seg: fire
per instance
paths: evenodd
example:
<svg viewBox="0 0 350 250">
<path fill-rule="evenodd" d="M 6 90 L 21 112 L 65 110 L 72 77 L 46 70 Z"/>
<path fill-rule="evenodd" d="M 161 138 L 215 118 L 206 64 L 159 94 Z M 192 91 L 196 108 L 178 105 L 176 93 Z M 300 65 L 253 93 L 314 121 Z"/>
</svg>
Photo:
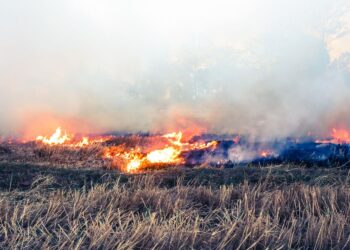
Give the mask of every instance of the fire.
<svg viewBox="0 0 350 250">
<path fill-rule="evenodd" d="M 259 153 L 260 157 L 265 158 L 275 157 L 277 155 L 276 152 L 272 151 L 274 150 L 269 149 L 265 150 L 267 149 L 260 151 Z"/>
<path fill-rule="evenodd" d="M 83 137 L 80 142 L 79 141 L 76 145 L 77 147 L 81 147 L 88 146 L 90 144 L 91 144 L 88 137 Z"/>
<path fill-rule="evenodd" d="M 120 146 L 113 146 L 104 148 L 103 157 L 108 159 L 112 159 L 115 163 L 125 166 L 125 171 L 128 172 L 134 172 L 141 167 L 142 161 L 143 163 L 144 156 L 141 152 L 140 148 L 126 150 L 123 145 L 118 145 Z"/>
<path fill-rule="evenodd" d="M 262 151 L 260 154 L 261 156 L 265 158 L 269 156 L 269 153 L 266 151 Z"/>
<path fill-rule="evenodd" d="M 317 143 L 324 143 L 341 144 L 350 144 L 350 131 L 349 131 L 345 129 L 339 129 L 333 128 L 331 134 L 331 139 L 325 140 L 316 140 Z"/>
<path fill-rule="evenodd" d="M 58 127 L 55 131 L 50 137 L 44 136 L 38 136 L 36 137 L 36 141 L 43 144 L 51 146 L 59 146 L 57 145 L 72 147 L 85 147 L 94 144 L 103 142 L 111 138 L 109 137 L 95 138 L 83 137 L 79 140 L 76 139 L 73 134 L 69 134 L 65 131 L 62 131 L 61 127 Z"/>
<path fill-rule="evenodd" d="M 163 135 L 164 138 L 166 138 L 173 144 L 181 147 L 183 144 L 182 142 L 181 144 L 182 136 L 183 136 L 182 132 L 177 132 L 179 133 L 174 132 L 172 133 L 171 133 Z"/>
<path fill-rule="evenodd" d="M 117 165 L 125 166 L 123 169 L 127 172 L 131 173 L 136 172 L 140 169 L 148 166 L 152 164 L 176 164 L 183 163 L 183 161 L 180 157 L 181 151 L 172 147 L 168 147 L 161 149 L 154 150 L 148 153 L 142 153 L 140 148 L 132 149 L 128 150 L 122 146 L 113 146 L 111 147 L 106 147 L 104 151 L 104 157 L 114 160 Z"/>
<path fill-rule="evenodd" d="M 178 158 L 181 153 L 181 151 L 176 149 L 173 147 L 168 147 L 168 148 L 157 150 L 155 150 L 146 155 L 147 160 L 151 163 L 175 163 L 180 162 L 182 161 Z"/>
<path fill-rule="evenodd" d="M 132 173 L 157 165 L 183 164 L 185 161 L 182 154 L 193 150 L 202 150 L 208 148 L 212 148 L 217 145 L 217 141 L 203 142 L 196 141 L 191 143 L 190 140 L 184 141 L 182 132 L 172 132 L 174 133 L 165 134 L 161 136 L 154 136 L 146 146 L 132 148 L 128 147 L 123 144 L 118 146 L 105 146 L 103 149 L 103 157 L 107 159 L 111 159 L 114 164 L 120 167 L 124 171 Z M 112 137 L 90 138 L 86 136 L 82 137 L 77 137 L 72 134 L 70 134 L 58 127 L 51 136 L 36 136 L 36 142 L 51 146 L 59 146 L 80 148 L 89 146 L 93 144 L 101 143 L 111 138 Z"/>
<path fill-rule="evenodd" d="M 332 132 L 332 136 L 333 140 L 340 144 L 343 143 L 348 144 L 346 143 L 350 143 L 350 132 L 344 129 L 337 129 L 333 128 Z"/>
<path fill-rule="evenodd" d="M 142 163 L 140 159 L 133 159 L 128 163 L 127 168 L 127 172 L 135 172 L 136 170 L 140 168 L 141 164 Z"/>
<path fill-rule="evenodd" d="M 128 149 L 122 145 L 118 146 L 106 147 L 103 154 L 105 158 L 111 159 L 120 167 L 127 172 L 132 173 L 137 172 L 145 168 L 151 167 L 156 164 L 169 165 L 175 164 L 174 165 L 186 163 L 181 154 L 192 150 L 199 150 L 214 147 L 217 145 L 217 141 L 205 142 L 202 143 L 198 142 L 193 143 L 187 142 L 182 142 L 182 132 L 175 132 L 167 134 L 163 135 L 162 138 L 166 138 L 168 143 L 148 152 L 148 148 L 151 148 L 155 145 L 150 145 L 144 149 L 139 148 L 133 149 Z"/>
<path fill-rule="evenodd" d="M 37 136 L 36 140 L 41 142 L 45 144 L 52 145 L 60 145 L 66 143 L 66 142 L 71 140 L 71 139 L 67 134 L 66 132 L 62 133 L 62 130 L 59 126 L 54 133 L 54 134 L 50 135 L 52 136 L 48 138 L 45 136 Z"/>
</svg>

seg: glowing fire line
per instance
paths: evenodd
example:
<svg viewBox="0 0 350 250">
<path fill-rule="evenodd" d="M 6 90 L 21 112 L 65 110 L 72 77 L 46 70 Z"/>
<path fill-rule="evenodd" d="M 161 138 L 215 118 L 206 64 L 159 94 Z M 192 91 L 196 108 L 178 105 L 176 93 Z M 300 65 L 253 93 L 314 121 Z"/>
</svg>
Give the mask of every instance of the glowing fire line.
<svg viewBox="0 0 350 250">
<path fill-rule="evenodd" d="M 36 138 L 36 142 L 51 146 L 57 146 L 78 147 L 85 147 L 96 143 L 100 143 L 105 141 L 111 138 L 112 137 L 98 138 L 94 138 L 92 139 L 88 137 L 83 137 L 79 140 L 75 140 L 73 135 L 69 135 L 66 131 L 62 131 L 61 127 L 58 127 L 55 131 L 50 137 L 42 136 L 37 136 Z"/>
</svg>

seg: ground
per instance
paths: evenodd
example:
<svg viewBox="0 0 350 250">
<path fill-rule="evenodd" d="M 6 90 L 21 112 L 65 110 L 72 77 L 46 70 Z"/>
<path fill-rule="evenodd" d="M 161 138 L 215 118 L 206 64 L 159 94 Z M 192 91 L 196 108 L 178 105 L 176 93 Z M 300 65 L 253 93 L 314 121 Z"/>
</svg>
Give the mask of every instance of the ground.
<svg viewBox="0 0 350 250">
<path fill-rule="evenodd" d="M 42 165 L 2 162 L 0 166 L 0 249 L 78 248 L 99 249 L 222 249 L 286 249 L 290 248 L 303 249 L 350 249 L 350 179 L 349 170 L 345 168 L 304 167 L 295 165 L 253 166 L 242 166 L 229 169 L 195 168 L 183 168 L 175 167 L 133 175 L 121 173 L 115 170 L 60 168 Z"/>
</svg>

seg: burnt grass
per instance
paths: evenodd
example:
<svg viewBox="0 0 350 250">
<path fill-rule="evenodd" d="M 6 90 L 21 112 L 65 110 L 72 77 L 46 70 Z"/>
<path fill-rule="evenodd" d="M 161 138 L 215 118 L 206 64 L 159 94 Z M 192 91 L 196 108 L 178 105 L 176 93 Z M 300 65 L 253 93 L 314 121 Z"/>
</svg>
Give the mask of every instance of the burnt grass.
<svg viewBox="0 0 350 250">
<path fill-rule="evenodd" d="M 182 185 L 203 185 L 217 188 L 223 185 L 236 185 L 244 183 L 252 184 L 252 185 L 263 182 L 268 182 L 268 185 L 272 187 L 290 185 L 294 183 L 301 183 L 309 185 L 338 185 L 350 182 L 350 170 L 346 168 L 312 167 L 305 167 L 287 164 L 283 165 L 257 166 L 238 166 L 230 168 L 192 167 L 169 167 L 154 171 L 150 170 L 137 174 L 129 174 L 123 173 L 117 170 L 100 169 L 85 169 L 65 168 L 22 163 L 18 163 L 0 162 L 0 191 L 6 191 L 17 190 L 24 191 L 32 188 L 32 183 L 39 178 L 49 177 L 55 179 L 49 188 L 52 189 L 72 189 L 89 188 L 99 184 L 113 183 L 117 180 L 121 183 L 126 183 L 135 178 L 139 178 L 143 176 L 152 176 L 160 187 L 171 188 L 177 185 L 179 180 L 181 180 Z"/>
<path fill-rule="evenodd" d="M 300 165 L 286 164 L 263 166 L 237 166 L 232 168 L 188 167 L 172 167 L 135 174 L 122 173 L 117 170 L 89 168 L 59 167 L 43 164 L 3 161 L 0 165 L 0 249 L 267 249 L 350 249 L 350 173 L 348 168 L 312 167 L 304 167 Z"/>
</svg>

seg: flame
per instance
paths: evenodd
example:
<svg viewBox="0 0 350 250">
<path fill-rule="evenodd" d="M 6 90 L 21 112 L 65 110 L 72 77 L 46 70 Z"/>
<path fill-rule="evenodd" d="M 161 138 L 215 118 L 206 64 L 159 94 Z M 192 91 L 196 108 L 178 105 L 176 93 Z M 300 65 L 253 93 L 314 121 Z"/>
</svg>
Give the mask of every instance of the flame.
<svg viewBox="0 0 350 250">
<path fill-rule="evenodd" d="M 345 129 L 339 129 L 333 128 L 331 134 L 331 139 L 325 140 L 316 140 L 317 143 L 321 143 L 325 144 L 329 143 L 336 144 L 350 144 L 350 131 L 349 131 Z"/>
<path fill-rule="evenodd" d="M 333 128 L 332 132 L 332 136 L 333 140 L 340 144 L 343 143 L 350 143 L 350 132 L 344 129 L 337 129 Z"/>
<path fill-rule="evenodd" d="M 124 171 L 131 173 L 136 172 L 142 168 L 148 166 L 152 164 L 176 164 L 184 162 L 179 157 L 181 151 L 172 147 L 168 147 L 161 149 L 154 150 L 148 153 L 142 153 L 140 148 L 128 150 L 122 146 L 114 146 L 110 147 L 106 147 L 104 151 L 104 157 L 114 160 L 116 164 L 125 165 Z"/>
<path fill-rule="evenodd" d="M 127 172 L 135 172 L 140 168 L 142 161 L 141 159 L 133 159 L 128 163 L 127 168 Z"/>
<path fill-rule="evenodd" d="M 72 147 L 84 147 L 89 146 L 93 144 L 100 143 L 110 139 L 111 137 L 94 138 L 90 138 L 85 136 L 78 140 L 72 134 L 68 135 L 66 131 L 62 131 L 61 127 L 58 127 L 55 131 L 50 137 L 42 136 L 38 136 L 36 137 L 36 141 L 50 146 L 59 146 L 57 145 Z"/>
<path fill-rule="evenodd" d="M 147 160 L 151 163 L 174 163 L 181 162 L 181 159 L 178 158 L 181 153 L 181 150 L 176 149 L 173 147 L 168 147 L 163 149 L 157 150 L 155 150 L 146 155 Z"/>
<path fill-rule="evenodd" d="M 261 156 L 265 158 L 269 156 L 269 153 L 267 151 L 263 151 L 260 153 L 260 157 Z"/>
<path fill-rule="evenodd" d="M 175 132 L 163 135 L 163 137 L 168 139 L 171 143 L 177 146 L 181 146 L 180 147 L 184 144 L 182 142 L 181 144 L 182 137 L 183 135 L 181 131 L 177 133 Z"/>
<path fill-rule="evenodd" d="M 80 142 L 79 142 L 75 145 L 78 147 L 82 147 L 87 146 L 91 144 L 89 138 L 87 137 L 83 137 Z"/>
<path fill-rule="evenodd" d="M 159 144 L 159 148 L 147 152 L 148 148 L 152 148 L 154 145 L 150 145 L 143 150 L 140 148 L 133 149 L 128 149 L 123 145 L 109 147 L 105 147 L 103 155 L 105 158 L 112 159 L 115 163 L 117 165 L 121 166 L 124 171 L 131 173 L 139 172 L 142 169 L 154 166 L 156 164 L 174 165 L 186 163 L 182 156 L 182 152 L 187 152 L 193 150 L 200 150 L 217 146 L 217 141 L 205 142 L 197 142 L 193 143 L 187 142 L 182 142 L 183 135 L 182 132 L 174 132 L 168 134 L 162 135 L 162 138 L 166 138 L 168 144 L 161 146 Z M 152 142 L 157 145 L 157 142 Z"/>
<path fill-rule="evenodd" d="M 71 140 L 71 139 L 67 134 L 66 132 L 62 133 L 62 130 L 59 126 L 54 133 L 54 134 L 50 135 L 52 136 L 48 138 L 44 136 L 37 136 L 36 140 L 41 142 L 45 144 L 52 145 L 58 145 L 63 144 L 66 142 Z"/>
<path fill-rule="evenodd" d="M 268 158 L 277 156 L 278 154 L 272 150 L 269 149 L 265 150 L 267 149 L 260 151 L 260 153 L 259 153 L 262 158 Z"/>
</svg>

